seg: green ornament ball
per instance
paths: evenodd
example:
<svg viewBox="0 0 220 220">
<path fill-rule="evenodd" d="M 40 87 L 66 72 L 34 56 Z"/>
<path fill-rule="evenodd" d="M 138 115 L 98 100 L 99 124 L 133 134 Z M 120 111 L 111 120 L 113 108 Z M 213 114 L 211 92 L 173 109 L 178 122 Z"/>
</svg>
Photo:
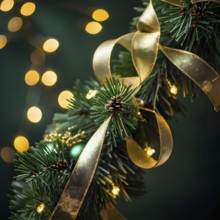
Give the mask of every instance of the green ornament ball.
<svg viewBox="0 0 220 220">
<path fill-rule="evenodd" d="M 72 159 L 77 160 L 79 157 L 85 146 L 85 145 L 81 143 L 82 144 L 77 144 L 71 147 L 70 151 L 69 152 L 69 157 Z"/>
</svg>

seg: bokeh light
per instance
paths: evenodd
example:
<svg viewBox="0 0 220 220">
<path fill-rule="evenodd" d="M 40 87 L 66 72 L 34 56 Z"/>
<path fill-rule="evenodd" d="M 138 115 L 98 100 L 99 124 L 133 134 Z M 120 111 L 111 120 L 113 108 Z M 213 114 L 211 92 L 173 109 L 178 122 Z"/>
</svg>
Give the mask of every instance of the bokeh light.
<svg viewBox="0 0 220 220">
<path fill-rule="evenodd" d="M 61 107 L 65 109 L 67 109 L 69 105 L 69 101 L 68 100 L 72 98 L 73 98 L 73 94 L 72 92 L 68 90 L 65 90 L 61 92 L 58 97 L 58 102 Z"/>
<path fill-rule="evenodd" d="M 99 33 L 102 29 L 102 25 L 100 23 L 93 21 L 91 22 L 90 22 L 86 25 L 85 30 L 87 33 L 94 35 Z"/>
<path fill-rule="evenodd" d="M 0 152 L 2 160 L 7 163 L 12 163 L 15 156 L 15 151 L 10 147 L 4 147 L 0 150 L 2 151 Z"/>
<path fill-rule="evenodd" d="M 23 136 L 17 136 L 14 140 L 14 146 L 17 151 L 22 153 L 23 152 L 28 150 L 29 148 L 29 142 L 27 138 Z"/>
<path fill-rule="evenodd" d="M 53 86 L 57 81 L 57 76 L 55 72 L 53 71 L 47 71 L 42 75 L 42 79 L 41 79 L 43 84 L 46 86 Z"/>
<path fill-rule="evenodd" d="M 35 70 L 29 70 L 25 75 L 25 81 L 27 85 L 32 86 L 36 85 L 39 81 L 40 77 L 39 73 Z"/>
<path fill-rule="evenodd" d="M 92 18 L 97 21 L 101 22 L 107 20 L 109 17 L 109 15 L 107 11 L 103 9 L 98 9 L 94 11 L 92 15 Z"/>
<path fill-rule="evenodd" d="M 59 46 L 59 42 L 55 39 L 53 38 L 49 38 L 51 39 L 47 39 L 44 43 L 43 46 L 43 50 L 46 52 L 51 53 L 57 50 Z"/>
<path fill-rule="evenodd" d="M 22 20 L 20 17 L 14 17 L 10 19 L 8 23 L 8 30 L 11 32 L 16 32 L 20 30 L 22 26 L 23 21 Z"/>
<path fill-rule="evenodd" d="M 0 35 L 0 49 L 4 48 L 6 46 L 7 42 L 7 37 L 4 35 Z"/>
<path fill-rule="evenodd" d="M 33 106 L 29 108 L 27 112 L 27 117 L 29 120 L 30 121 L 33 123 L 37 123 L 41 120 L 42 116 L 42 112 L 41 109 L 35 106 Z"/>
<path fill-rule="evenodd" d="M 35 66 L 39 66 L 41 65 L 45 62 L 46 56 L 45 58 L 45 53 L 40 49 L 35 49 L 31 54 L 31 60 L 32 64 L 37 65 Z"/>
<path fill-rule="evenodd" d="M 0 5 L 0 10 L 5 12 L 9 11 L 13 8 L 14 4 L 14 0 L 3 0 L 1 4 Z"/>
<path fill-rule="evenodd" d="M 24 16 L 29 16 L 33 14 L 35 12 L 36 6 L 33 2 L 27 2 L 23 4 L 20 10 L 20 13 Z"/>
</svg>

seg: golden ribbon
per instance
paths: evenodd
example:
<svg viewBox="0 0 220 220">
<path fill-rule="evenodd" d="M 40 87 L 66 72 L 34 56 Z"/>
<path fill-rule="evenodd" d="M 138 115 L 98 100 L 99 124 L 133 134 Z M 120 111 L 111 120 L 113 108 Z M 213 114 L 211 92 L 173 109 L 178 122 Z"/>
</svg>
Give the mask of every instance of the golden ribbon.
<svg viewBox="0 0 220 220">
<path fill-rule="evenodd" d="M 156 160 L 152 157 L 149 157 L 146 152 L 144 152 L 143 148 L 140 147 L 135 140 L 131 138 L 127 138 L 126 141 L 127 151 L 130 158 L 133 163 L 142 168 L 148 169 L 152 168 L 157 167 L 165 163 L 169 158 L 172 152 L 172 148 L 173 144 L 172 134 L 170 129 L 169 126 L 164 118 L 159 114 L 154 111 L 145 108 L 141 110 L 154 114 L 155 117 L 157 122 L 160 144 L 160 152 L 158 160 Z"/>
<path fill-rule="evenodd" d="M 106 79 L 111 77 L 111 70 L 110 63 L 112 51 L 114 47 L 117 43 L 121 45 L 131 52 L 131 54 L 134 66 L 139 76 L 118 78 L 123 80 L 125 84 L 129 84 L 134 87 L 138 87 L 149 75 L 151 71 L 155 64 L 159 47 L 160 28 L 158 19 L 154 10 L 152 4 L 149 4 L 140 19 L 137 25 L 138 31 L 134 33 L 130 33 L 122 36 L 116 39 L 107 41 L 101 44 L 97 49 L 94 54 L 93 61 L 93 66 L 94 72 L 98 80 L 102 83 L 104 83 Z"/>
<path fill-rule="evenodd" d="M 160 25 L 156 14 L 152 4 L 152 0 L 150 1 L 146 9 L 141 16 L 137 24 L 137 30 L 136 32 L 124 35 L 114 40 L 110 40 L 103 43 L 99 46 L 95 52 L 93 60 L 93 66 L 95 75 L 102 84 L 106 78 L 110 78 L 112 74 L 111 72 L 110 61 L 113 48 L 118 43 L 130 51 L 132 57 L 132 61 L 137 72 L 138 76 L 134 77 L 127 77 L 119 78 L 135 87 L 140 87 L 141 83 L 149 76 L 156 62 L 158 52 L 159 48 L 169 60 L 179 69 L 199 86 L 212 102 L 216 111 L 220 110 L 220 78 L 217 72 L 206 62 L 195 54 L 182 50 L 170 48 L 160 45 L 159 41 L 160 39 Z M 159 129 L 160 141 L 161 147 L 159 160 L 155 161 L 152 158 L 146 157 L 146 153 L 131 139 L 127 139 L 127 149 L 129 153 L 129 156 L 136 165 L 143 167 L 150 168 L 158 166 L 165 162 L 170 156 L 172 149 L 172 136 L 168 125 L 164 119 L 157 113 L 155 113 Z M 163 0 L 165 2 L 182 7 L 183 3 L 179 0 Z M 168 135 L 163 135 L 162 131 Z M 164 145 L 169 146 L 164 148 Z M 141 163 L 139 158 L 142 158 Z M 136 150 L 139 153 L 135 153 Z"/>
<path fill-rule="evenodd" d="M 97 167 L 105 137 L 106 131 L 110 122 L 110 118 L 108 118 L 97 130 L 86 145 L 77 162 L 64 189 L 64 190 L 51 216 L 50 215 L 50 220 L 59 220 L 63 219 L 68 220 L 72 220 L 76 219 L 82 204 L 84 200 L 86 195 L 95 173 Z M 88 163 L 89 160 L 89 165 Z"/>
<path fill-rule="evenodd" d="M 160 46 L 161 51 L 165 54 L 168 59 L 187 76 L 197 84 L 208 97 L 213 104 L 216 111 L 220 110 L 220 77 L 218 73 L 206 62 L 195 54 L 182 50 L 170 48 L 164 46 Z"/>
<path fill-rule="evenodd" d="M 220 110 L 220 78 L 218 73 L 205 61 L 196 55 L 186 51 L 164 47 L 159 44 L 160 32 L 160 25 L 156 14 L 152 4 L 152 0 L 150 0 L 148 6 L 140 18 L 137 24 L 137 31 L 133 33 L 127 34 L 114 40 L 107 41 L 101 44 L 97 49 L 94 55 L 93 62 L 94 71 L 99 81 L 103 83 L 105 79 L 111 77 L 110 60 L 113 48 L 118 43 L 123 46 L 131 52 L 133 64 L 138 74 L 138 77 L 123 77 L 122 79 L 126 82 L 132 84 L 133 87 L 138 87 L 150 74 L 153 67 L 154 67 L 159 49 L 164 53 L 173 64 L 196 83 L 212 102 L 216 111 Z M 165 2 L 179 6 L 184 4 L 179 0 L 163 0 Z"/>
<path fill-rule="evenodd" d="M 104 83 L 106 79 L 111 77 L 111 72 L 110 63 L 112 51 L 114 47 L 117 43 L 121 45 L 131 52 L 132 60 L 138 76 L 128 77 L 121 77 L 120 79 L 136 88 L 140 87 L 143 81 L 147 79 L 156 63 L 159 48 L 174 65 L 195 82 L 206 94 L 212 102 L 216 110 L 220 110 L 220 81 L 219 76 L 216 71 L 203 60 L 196 55 L 186 51 L 165 47 L 159 44 L 160 36 L 160 25 L 151 0 L 148 6 L 140 18 L 138 23 L 136 32 L 124 35 L 114 40 L 110 40 L 105 42 L 98 47 L 94 55 L 93 62 L 94 71 L 96 76 L 101 83 Z M 75 167 L 71 174 L 59 201 L 52 214 L 49 220 L 58 220 L 63 219 L 68 220 L 72 220 L 76 219 L 80 209 L 95 173 L 103 144 L 107 128 L 111 118 L 108 118 L 98 129 L 88 142 L 79 158 Z M 131 138 L 126 139 L 127 150 L 130 158 L 137 166 L 144 168 L 151 168 L 159 166 L 166 162 L 171 155 L 173 143 L 172 135 L 168 124 L 162 116 L 154 111 L 147 109 L 142 109 L 142 111 L 147 111 L 155 116 L 157 122 L 160 144 L 160 154 L 158 160 L 146 156 L 146 152 Z M 102 210 L 100 214 L 104 220 L 117 219 L 126 220 L 112 205 Z M 162 0 L 165 2 L 181 7 L 183 6 L 180 0 Z M 192 0 L 193 3 L 205 0 Z M 220 2 L 217 0 L 211 0 L 214 2 Z"/>
</svg>

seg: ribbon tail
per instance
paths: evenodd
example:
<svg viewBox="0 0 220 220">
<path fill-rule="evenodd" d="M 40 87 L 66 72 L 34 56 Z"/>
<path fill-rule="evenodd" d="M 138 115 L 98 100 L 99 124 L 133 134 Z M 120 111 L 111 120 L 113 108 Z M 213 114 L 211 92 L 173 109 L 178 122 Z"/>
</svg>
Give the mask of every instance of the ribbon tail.
<svg viewBox="0 0 220 220">
<path fill-rule="evenodd" d="M 198 85 L 201 89 L 208 97 L 214 106 L 214 107 L 217 112 L 220 108 L 220 77 L 219 75 L 208 63 L 198 56 L 190 52 L 182 50 L 176 49 L 171 48 L 163 46 L 159 46 L 161 50 L 170 61 L 187 76 Z"/>
<path fill-rule="evenodd" d="M 81 206 L 84 200 L 86 195 L 95 173 L 97 167 L 101 152 L 105 137 L 106 132 L 111 118 L 109 117 L 98 129 L 93 135 L 89 141 L 86 145 L 77 162 L 74 168 L 66 185 L 58 203 L 53 212 L 49 220 L 58 220 L 63 219 L 68 220 L 72 220 L 76 219 L 79 212 Z"/>
</svg>

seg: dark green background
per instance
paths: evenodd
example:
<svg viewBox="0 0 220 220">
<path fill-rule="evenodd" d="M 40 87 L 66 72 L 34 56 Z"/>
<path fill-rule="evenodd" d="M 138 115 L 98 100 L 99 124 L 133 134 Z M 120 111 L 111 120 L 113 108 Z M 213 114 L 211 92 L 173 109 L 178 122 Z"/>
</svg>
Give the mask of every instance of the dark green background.
<svg viewBox="0 0 220 220">
<path fill-rule="evenodd" d="M 7 47 L 0 51 L 0 102 L 0 147 L 6 146 L 12 146 L 14 136 L 21 130 L 27 134 L 32 145 L 42 139 L 46 125 L 50 123 L 54 112 L 62 112 L 56 102 L 56 96 L 62 89 L 70 89 L 77 78 L 86 79 L 93 77 L 92 64 L 92 57 L 95 49 L 103 41 L 117 37 L 129 31 L 129 23 L 136 14 L 133 10 L 134 6 L 141 5 L 141 1 L 132 1 L 122 0 L 118 1 L 96 0 L 79 1 L 69 0 L 60 1 L 50 0 L 36 2 L 37 10 L 31 18 L 32 23 L 36 30 L 43 35 L 57 38 L 60 43 L 60 49 L 54 54 L 47 56 L 45 67 L 52 68 L 58 73 L 58 82 L 54 88 L 46 88 L 41 85 L 30 88 L 24 84 L 24 75 L 30 66 L 30 55 L 31 49 L 24 39 L 11 42 Z M 220 119 L 220 113 L 214 112 L 212 105 L 202 93 L 199 98 L 193 103 L 183 100 L 187 109 L 185 117 L 179 115 L 177 120 L 170 121 L 174 139 L 174 148 L 173 153 L 169 161 L 161 167 L 147 171 L 145 176 L 148 193 L 138 200 L 120 206 L 121 210 L 129 220 L 187 220 L 220 219 L 219 211 L 220 207 L 220 180 L 219 176 L 220 160 L 220 146 L 219 141 L 220 131 L 219 127 Z M 0 160 L 0 219 L 5 220 L 9 215 L 7 194 L 10 183 L 14 174 L 12 164 L 7 164 Z M 110 19 L 103 23 L 103 30 L 100 34 L 93 36 L 85 33 L 79 23 L 91 20 L 87 12 L 90 7 L 106 9 L 110 15 Z M 33 103 L 40 97 L 39 105 L 44 113 L 42 121 L 38 124 L 29 124 L 25 116 L 26 97 L 28 93 Z M 13 15 L 9 12 L 8 16 L 0 14 L 2 33 L 7 23 L 7 18 Z"/>
</svg>

